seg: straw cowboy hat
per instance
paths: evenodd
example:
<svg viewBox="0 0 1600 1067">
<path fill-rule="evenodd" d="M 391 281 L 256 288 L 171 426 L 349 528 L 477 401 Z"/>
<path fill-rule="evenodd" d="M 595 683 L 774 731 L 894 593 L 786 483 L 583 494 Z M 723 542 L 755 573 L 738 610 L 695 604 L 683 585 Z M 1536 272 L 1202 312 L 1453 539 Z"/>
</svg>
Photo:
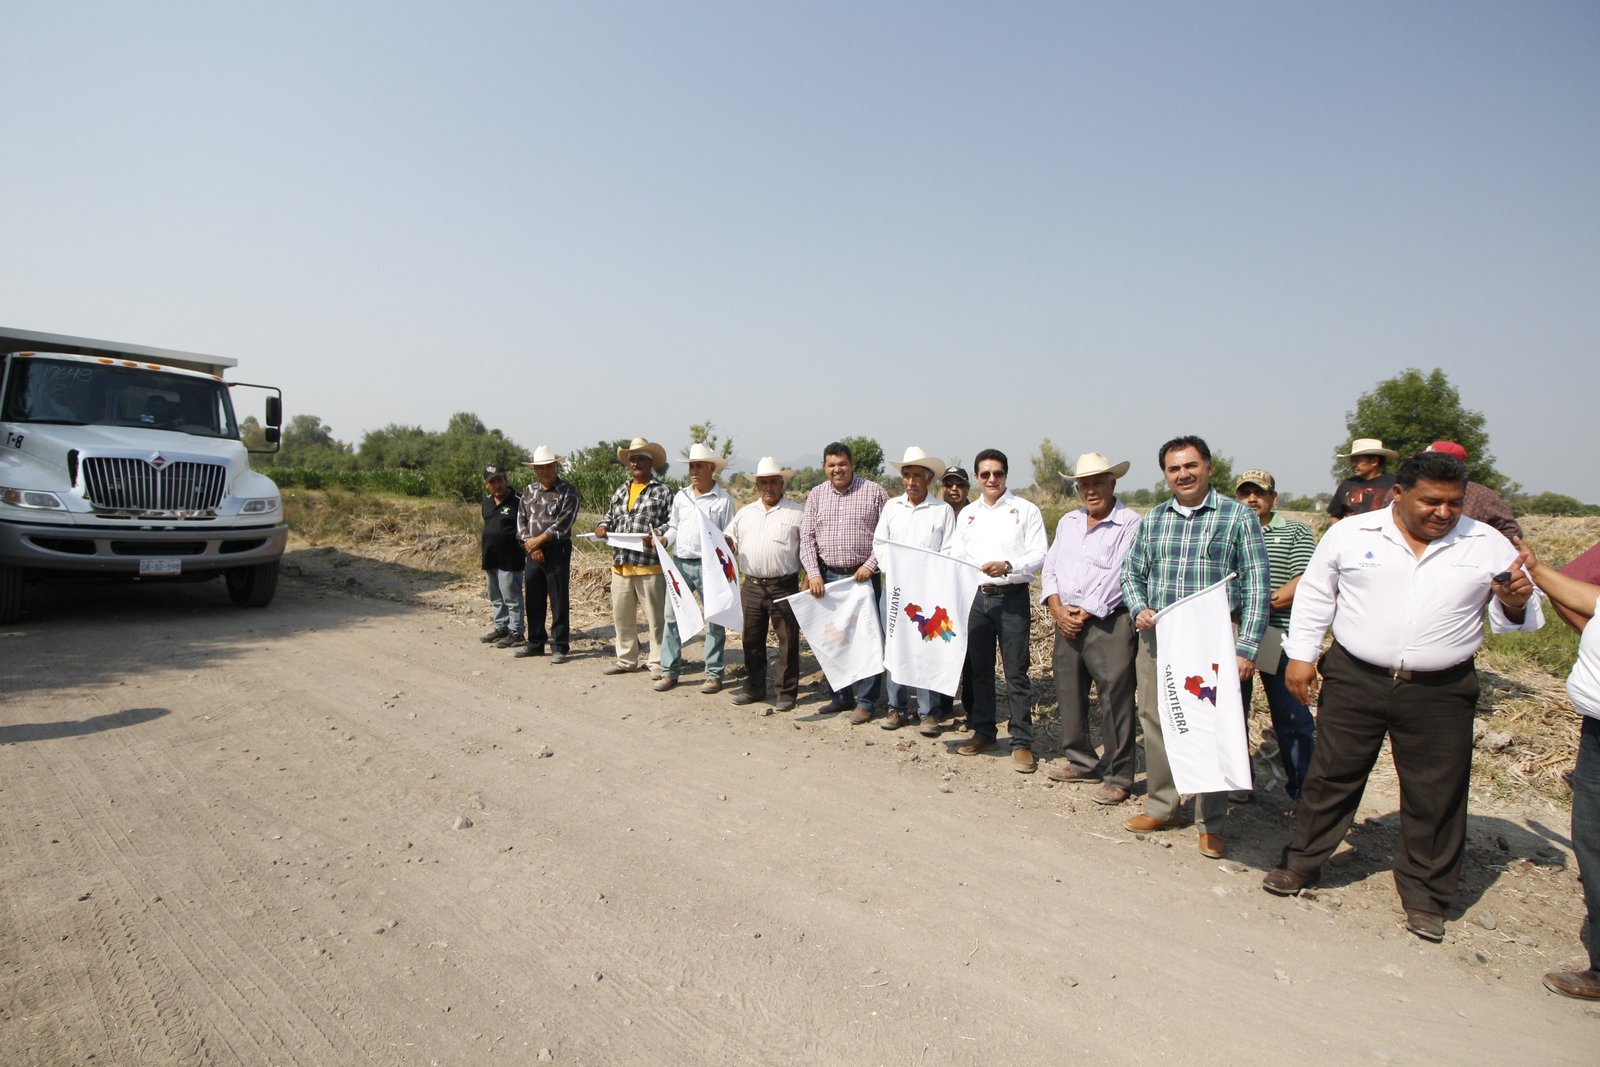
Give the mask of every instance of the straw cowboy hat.
<svg viewBox="0 0 1600 1067">
<path fill-rule="evenodd" d="M 564 457 L 556 456 L 546 445 L 539 445 L 523 465 L 532 467 L 564 462 Z"/>
<path fill-rule="evenodd" d="M 1109 472 L 1113 479 L 1119 479 L 1130 469 L 1130 460 L 1112 464 L 1103 454 L 1092 452 L 1083 454 L 1078 457 L 1073 473 L 1063 475 L 1064 480 L 1069 481 Z"/>
<path fill-rule="evenodd" d="M 663 446 L 641 437 L 634 437 L 628 446 L 617 449 L 617 457 L 619 462 L 626 464 L 630 456 L 637 453 L 647 453 L 652 457 L 654 465 L 658 469 L 666 466 L 667 461 L 666 452 Z"/>
<path fill-rule="evenodd" d="M 1382 441 L 1378 439 L 1355 439 L 1352 443 L 1350 452 L 1346 454 L 1341 454 L 1339 458 L 1353 458 L 1359 456 L 1381 456 L 1391 460 L 1396 459 L 1399 454 L 1394 450 L 1385 448 Z"/>
<path fill-rule="evenodd" d="M 787 483 L 796 473 L 795 469 L 780 468 L 774 457 L 769 456 L 760 458 L 753 476 L 757 479 L 772 476 L 779 476 Z"/>
<path fill-rule="evenodd" d="M 920 447 L 914 445 L 907 448 L 901 461 L 890 461 L 890 466 L 903 473 L 903 468 L 907 466 L 914 466 L 923 468 L 929 471 L 930 479 L 946 469 L 946 465 L 943 460 L 925 453 Z"/>
<path fill-rule="evenodd" d="M 692 444 L 682 458 L 686 463 L 701 462 L 712 462 L 715 471 L 719 471 L 726 466 L 728 460 L 717 455 L 703 443 L 697 442 Z"/>
</svg>

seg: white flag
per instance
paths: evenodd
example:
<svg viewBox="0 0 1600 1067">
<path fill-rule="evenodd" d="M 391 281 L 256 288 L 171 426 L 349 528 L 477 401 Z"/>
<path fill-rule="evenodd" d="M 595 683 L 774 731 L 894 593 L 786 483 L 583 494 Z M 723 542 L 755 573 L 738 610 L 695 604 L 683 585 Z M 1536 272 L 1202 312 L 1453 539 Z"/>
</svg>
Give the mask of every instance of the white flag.
<svg viewBox="0 0 1600 1067">
<path fill-rule="evenodd" d="M 1235 641 L 1226 590 L 1229 577 L 1164 609 L 1156 615 L 1157 697 L 1167 757 L 1179 792 L 1189 794 L 1251 788 L 1246 727 L 1238 675 Z"/>
<path fill-rule="evenodd" d="M 968 618 L 982 576 L 978 567 L 928 550 L 880 540 L 873 544 L 884 575 L 884 665 L 894 680 L 903 685 L 952 695 L 957 692 L 966 652 Z"/>
<path fill-rule="evenodd" d="M 688 584 L 666 550 L 662 538 L 658 537 L 654 541 L 655 549 L 665 575 L 667 596 L 670 603 L 681 641 L 686 642 L 703 629 L 703 620 L 700 609 Z"/>
<path fill-rule="evenodd" d="M 783 599 L 790 605 L 803 633 L 833 690 L 842 690 L 859 680 L 876 675 L 883 669 L 882 633 L 871 582 L 858 582 L 849 577 L 825 585 L 825 596 L 818 599 L 805 590 Z"/>
<path fill-rule="evenodd" d="M 701 532 L 702 593 L 706 618 L 711 622 L 729 628 L 742 629 L 743 619 L 737 564 L 725 538 L 704 510 L 697 507 Z"/>
<path fill-rule="evenodd" d="M 591 532 L 578 535 L 583 538 L 613 549 L 618 549 L 637 552 L 643 552 L 648 549 L 643 540 L 644 532 L 608 531 L 607 537 L 603 540 Z"/>
</svg>

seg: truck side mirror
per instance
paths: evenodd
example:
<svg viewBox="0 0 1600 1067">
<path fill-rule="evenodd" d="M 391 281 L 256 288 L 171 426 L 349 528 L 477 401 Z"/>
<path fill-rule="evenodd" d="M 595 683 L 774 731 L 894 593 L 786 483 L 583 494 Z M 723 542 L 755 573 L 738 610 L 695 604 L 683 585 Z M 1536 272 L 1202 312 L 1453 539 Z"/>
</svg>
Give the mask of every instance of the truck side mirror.
<svg viewBox="0 0 1600 1067">
<path fill-rule="evenodd" d="M 276 425 L 264 426 L 264 440 L 270 444 L 279 444 L 281 437 L 281 433 L 280 428 Z"/>
<path fill-rule="evenodd" d="M 268 431 L 267 441 L 274 442 L 278 440 L 277 432 L 282 423 L 282 404 L 281 397 L 273 395 L 266 398 L 266 416 L 265 420 Z"/>
</svg>

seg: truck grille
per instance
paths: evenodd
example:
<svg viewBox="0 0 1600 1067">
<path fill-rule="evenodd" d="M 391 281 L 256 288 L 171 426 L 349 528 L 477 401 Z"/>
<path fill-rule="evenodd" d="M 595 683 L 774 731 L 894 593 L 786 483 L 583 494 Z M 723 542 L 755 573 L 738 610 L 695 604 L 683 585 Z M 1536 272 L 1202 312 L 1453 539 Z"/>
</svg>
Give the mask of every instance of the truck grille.
<svg viewBox="0 0 1600 1067">
<path fill-rule="evenodd" d="M 194 512 L 216 509 L 224 496 L 226 468 L 219 464 L 176 461 L 157 466 L 143 459 L 87 457 L 82 460 L 82 471 L 88 499 L 96 508 L 131 512 Z"/>
</svg>

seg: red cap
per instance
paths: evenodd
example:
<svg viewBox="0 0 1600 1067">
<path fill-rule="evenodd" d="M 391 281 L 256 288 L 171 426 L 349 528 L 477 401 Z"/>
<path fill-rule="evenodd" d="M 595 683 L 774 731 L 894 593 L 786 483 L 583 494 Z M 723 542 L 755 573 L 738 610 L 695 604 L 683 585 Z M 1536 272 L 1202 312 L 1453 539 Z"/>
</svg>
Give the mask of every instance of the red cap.
<svg viewBox="0 0 1600 1067">
<path fill-rule="evenodd" d="M 1446 454 L 1465 462 L 1468 457 L 1466 449 L 1458 443 L 1450 441 L 1434 441 L 1425 451 Z"/>
</svg>

